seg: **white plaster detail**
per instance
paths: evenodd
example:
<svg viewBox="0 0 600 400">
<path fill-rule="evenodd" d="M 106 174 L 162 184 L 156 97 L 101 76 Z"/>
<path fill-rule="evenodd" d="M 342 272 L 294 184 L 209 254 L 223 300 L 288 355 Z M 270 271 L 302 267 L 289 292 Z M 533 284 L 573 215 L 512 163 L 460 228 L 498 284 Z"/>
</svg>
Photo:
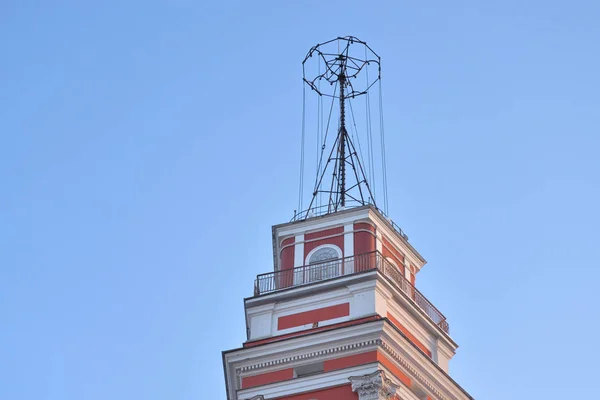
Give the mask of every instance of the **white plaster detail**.
<svg viewBox="0 0 600 400">
<path fill-rule="evenodd" d="M 294 267 L 299 267 L 303 265 L 304 257 L 304 233 L 295 235 L 294 259 Z"/>
<path fill-rule="evenodd" d="M 382 254 L 383 254 L 383 241 L 382 234 L 380 230 L 376 228 L 376 251 L 377 251 Z"/>
<path fill-rule="evenodd" d="M 391 292 L 387 290 L 381 285 L 377 285 L 374 292 L 375 302 L 375 313 L 383 317 L 387 317 L 388 309 L 388 301 L 393 298 Z"/>
<path fill-rule="evenodd" d="M 344 225 L 344 257 L 350 257 L 354 256 L 354 223 Z M 351 266 L 348 262 L 346 266 L 346 273 L 351 273 L 354 271 L 353 262 Z"/>
<path fill-rule="evenodd" d="M 445 346 L 444 352 L 450 359 L 458 345 L 444 332 L 403 292 L 377 271 L 373 271 L 324 281 L 308 286 L 300 286 L 286 291 L 248 299 L 245 302 L 248 324 L 250 330 L 248 338 L 250 340 L 300 331 L 311 327 L 307 326 L 290 328 L 283 331 L 277 330 L 277 319 L 281 316 L 303 312 L 348 302 L 350 306 L 350 315 L 333 320 L 324 321 L 318 325 L 322 326 L 377 314 L 386 318 L 388 311 L 430 349 L 433 361 L 438 361 L 436 347 Z M 267 310 L 271 310 L 271 323 L 263 316 L 261 321 L 252 321 Z M 441 360 L 440 364 L 446 372 L 447 364 Z M 271 329 L 270 334 L 265 331 L 269 325 Z M 271 304 L 270 308 L 262 308 L 267 304 Z"/>
<path fill-rule="evenodd" d="M 338 211 L 338 213 L 326 215 L 318 218 L 305 220 L 300 222 L 283 224 L 274 227 L 277 232 L 278 237 L 280 237 L 301 232 L 314 231 L 325 229 L 329 229 L 334 226 L 344 225 L 348 223 L 352 223 L 360 219 L 365 219 L 369 218 L 370 212 L 370 207 L 365 207 L 363 208 L 356 208 L 343 213 L 343 217 Z"/>
<path fill-rule="evenodd" d="M 420 341 L 424 345 L 432 352 L 432 359 L 437 362 L 436 354 L 437 342 L 438 341 L 437 337 L 424 328 L 419 324 L 415 320 L 407 310 L 396 302 L 392 300 L 388 304 L 388 310 L 392 316 Z"/>
<path fill-rule="evenodd" d="M 250 331 L 248 339 L 252 337 L 256 338 L 267 337 L 271 336 L 272 328 L 272 314 L 276 304 L 271 303 L 249 309 L 247 309 L 247 318 L 249 322 Z"/>
<path fill-rule="evenodd" d="M 407 262 L 405 262 L 405 277 L 408 282 L 412 284 L 412 269 L 409 263 Z"/>
<path fill-rule="evenodd" d="M 453 349 L 449 347 L 446 343 L 438 339 L 436 342 L 436 346 L 437 360 L 439 366 L 447 373 L 449 373 L 449 360 L 453 357 L 455 353 Z"/>
<path fill-rule="evenodd" d="M 248 400 L 257 395 L 264 395 L 267 399 L 278 398 L 344 384 L 348 382 L 348 377 L 370 374 L 381 368 L 380 364 L 376 363 L 333 371 L 308 377 L 303 377 L 261 386 L 254 388 L 240 389 L 239 379 L 244 376 L 254 375 L 310 363 L 323 361 L 354 354 L 358 354 L 378 349 L 406 375 L 412 380 L 411 388 L 407 388 L 387 370 L 389 378 L 400 387 L 398 394 L 402 399 L 411 400 L 421 399 L 424 392 L 435 400 L 473 400 L 470 396 L 465 392 L 425 355 L 409 343 L 407 339 L 381 319 L 370 322 L 311 335 L 301 336 L 279 342 L 273 342 L 261 346 L 242 348 L 226 353 L 224 357 L 228 389 L 230 400 Z"/>
<path fill-rule="evenodd" d="M 300 354 L 294 356 L 277 359 L 258 364 L 248 365 L 238 369 L 239 373 L 247 373 L 251 371 L 274 367 L 280 367 L 284 365 L 291 364 L 301 361 L 305 362 L 310 360 L 314 360 L 324 356 L 341 356 L 350 351 L 354 353 L 358 350 L 363 351 L 369 348 L 373 348 L 381 345 L 381 340 L 377 339 L 371 339 L 365 341 L 349 344 L 334 347 L 308 353 Z"/>
<path fill-rule="evenodd" d="M 405 371 L 409 377 L 417 380 L 421 384 L 425 386 L 434 396 L 440 400 L 447 400 L 447 397 L 445 396 L 414 368 L 412 366 L 406 359 L 401 356 L 387 343 L 383 342 L 380 347 L 395 361 L 402 367 L 401 369 Z"/>
<path fill-rule="evenodd" d="M 371 374 L 360 376 L 352 376 L 348 378 L 350 381 L 352 386 L 352 390 L 358 394 L 359 400 L 388 400 L 394 397 L 398 388 L 398 386 L 392 383 L 391 380 L 386 377 L 384 371 L 379 370 Z"/>
<path fill-rule="evenodd" d="M 351 319 L 356 319 L 368 316 L 375 315 L 375 302 L 374 289 L 376 285 L 376 281 L 369 281 L 356 284 L 349 285 L 348 288 L 352 296 L 350 304 L 350 315 Z"/>
</svg>

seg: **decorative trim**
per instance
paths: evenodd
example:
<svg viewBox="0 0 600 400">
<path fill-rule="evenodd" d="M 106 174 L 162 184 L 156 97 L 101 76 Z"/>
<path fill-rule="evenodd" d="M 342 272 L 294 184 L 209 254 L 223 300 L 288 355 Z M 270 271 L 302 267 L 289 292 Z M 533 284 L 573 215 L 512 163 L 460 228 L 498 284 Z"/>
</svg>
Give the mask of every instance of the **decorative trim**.
<svg viewBox="0 0 600 400">
<path fill-rule="evenodd" d="M 300 361 L 311 360 L 326 355 L 342 354 L 351 351 L 371 346 L 379 346 L 383 343 L 379 338 L 365 341 L 336 347 L 294 356 L 269 361 L 262 363 L 246 366 L 236 369 L 236 373 L 238 374 L 246 373 L 251 371 L 294 363 Z"/>
<path fill-rule="evenodd" d="M 392 383 L 390 379 L 386 378 L 384 371 L 379 370 L 371 374 L 360 376 L 352 376 L 348 378 L 351 383 L 353 392 L 357 392 L 360 400 L 388 400 L 394 397 L 399 387 Z"/>
<path fill-rule="evenodd" d="M 388 355 L 395 361 L 399 363 L 405 370 L 407 372 L 429 390 L 437 399 L 442 400 L 447 400 L 449 399 L 445 396 L 438 390 L 424 377 L 415 369 L 410 365 L 410 363 L 392 349 L 392 347 L 387 343 L 382 341 L 379 347 Z"/>
<path fill-rule="evenodd" d="M 365 365 L 313 375 L 275 383 L 259 387 L 237 390 L 236 395 L 238 400 L 248 400 L 257 395 L 262 395 L 267 399 L 284 399 L 301 394 L 307 394 L 311 392 L 323 390 L 330 388 L 346 385 L 351 392 L 351 387 L 348 376 L 369 374 L 377 370 L 377 363 L 373 363 Z"/>
<path fill-rule="evenodd" d="M 294 356 L 282 358 L 261 363 L 246 366 L 236 369 L 236 374 L 238 378 L 238 388 L 241 381 L 241 376 L 253 371 L 270 368 L 279 367 L 302 361 L 307 361 L 324 356 L 338 355 L 364 348 L 375 346 L 382 350 L 395 361 L 413 378 L 426 388 L 437 400 L 450 400 L 440 392 L 440 391 L 415 369 L 411 366 L 409 362 L 393 350 L 392 346 L 380 339 L 372 339 L 366 341 L 329 348 L 304 354 L 299 354 Z"/>
</svg>

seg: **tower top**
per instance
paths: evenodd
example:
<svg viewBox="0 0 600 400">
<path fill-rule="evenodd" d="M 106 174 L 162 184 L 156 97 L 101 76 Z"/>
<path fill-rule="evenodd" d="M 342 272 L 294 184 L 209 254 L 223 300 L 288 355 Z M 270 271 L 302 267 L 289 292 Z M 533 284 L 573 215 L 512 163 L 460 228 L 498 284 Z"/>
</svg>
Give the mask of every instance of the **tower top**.
<svg viewBox="0 0 600 400">
<path fill-rule="evenodd" d="M 371 107 L 371 92 L 375 85 L 379 89 L 380 149 L 380 158 L 382 162 L 384 209 L 388 209 L 385 178 L 385 163 L 381 98 L 381 58 L 363 41 L 351 35 L 330 40 L 312 47 L 303 61 L 303 116 L 300 188 L 298 212 L 294 214 L 294 220 L 301 220 L 312 216 L 332 213 L 351 207 L 371 204 L 377 207 L 375 196 L 375 170 Z M 307 122 L 312 116 L 307 117 L 306 92 L 307 86 L 316 96 L 317 115 L 311 119 L 317 122 L 317 153 L 315 159 L 317 167 L 316 177 L 308 208 L 303 208 L 304 145 Z M 331 135 L 332 118 L 337 112 L 338 122 L 335 136 Z M 365 112 L 359 110 L 355 113 L 360 98 Z M 328 116 L 324 111 L 325 102 L 327 102 Z M 367 148 L 364 153 L 360 138 Z"/>
</svg>

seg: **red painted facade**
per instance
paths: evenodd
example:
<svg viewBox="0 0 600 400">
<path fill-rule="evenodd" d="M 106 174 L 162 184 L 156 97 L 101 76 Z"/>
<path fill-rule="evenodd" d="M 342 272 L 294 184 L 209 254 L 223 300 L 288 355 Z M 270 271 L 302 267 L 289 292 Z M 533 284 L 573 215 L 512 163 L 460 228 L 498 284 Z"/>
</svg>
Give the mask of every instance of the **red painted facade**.
<svg viewBox="0 0 600 400">
<path fill-rule="evenodd" d="M 242 378 L 242 388 L 246 388 L 264 385 L 291 379 L 294 377 L 294 372 L 293 368 L 290 368 L 271 372 Z"/>
<path fill-rule="evenodd" d="M 404 258 L 402 254 L 394 247 L 388 239 L 384 236 L 382 239 L 383 248 L 382 249 L 382 253 L 384 257 L 388 257 L 396 264 L 400 271 L 404 274 L 404 268 L 403 266 L 404 262 Z"/>
<path fill-rule="evenodd" d="M 284 316 L 278 318 L 278 330 L 281 330 L 304 325 L 317 323 L 321 321 L 329 320 L 346 316 L 349 316 L 350 312 L 350 307 L 349 303 L 344 303 L 338 305 L 316 309 L 300 313 Z"/>
<path fill-rule="evenodd" d="M 273 342 L 275 342 L 291 338 L 305 335 L 319 332 L 331 330 L 344 327 L 382 319 L 379 315 L 376 315 L 339 323 L 325 326 L 309 329 L 287 334 L 272 337 L 265 339 L 258 340 L 246 342 L 243 345 L 243 347 L 252 347 Z"/>
<path fill-rule="evenodd" d="M 280 265 L 280 269 L 283 270 L 292 269 L 294 266 L 294 256 L 295 256 L 294 252 L 295 248 L 294 244 L 295 238 L 293 237 L 284 239 L 281 243 L 281 249 L 282 247 L 280 259 L 281 264 Z"/>
<path fill-rule="evenodd" d="M 356 255 L 373 252 L 376 250 L 376 246 L 375 227 L 368 223 L 354 223 L 354 230 L 355 231 L 354 238 L 354 254 Z"/>
<path fill-rule="evenodd" d="M 324 372 L 328 372 L 377 362 L 384 366 L 386 369 L 408 387 L 411 387 L 411 380 L 384 354 L 377 350 L 371 351 L 350 356 L 324 361 Z M 249 388 L 289 380 L 294 378 L 294 368 L 287 368 L 281 370 L 245 377 L 242 378 L 242 388 Z M 285 398 L 303 398 L 306 393 Z M 306 397 L 309 399 L 321 400 L 329 397 Z M 319 392 L 323 395 L 333 388 L 328 388 Z M 310 392 L 313 395 L 318 392 Z"/>
<path fill-rule="evenodd" d="M 304 255 L 304 260 L 312 250 L 317 247 L 326 244 L 331 244 L 335 245 L 341 249 L 344 255 L 344 228 L 341 226 L 336 228 L 325 229 L 320 231 L 308 233 L 305 234 Z"/>
<path fill-rule="evenodd" d="M 374 351 L 353 355 L 325 361 L 324 364 L 324 372 L 326 372 L 367 364 L 377 362 L 377 352 L 375 349 Z"/>
</svg>

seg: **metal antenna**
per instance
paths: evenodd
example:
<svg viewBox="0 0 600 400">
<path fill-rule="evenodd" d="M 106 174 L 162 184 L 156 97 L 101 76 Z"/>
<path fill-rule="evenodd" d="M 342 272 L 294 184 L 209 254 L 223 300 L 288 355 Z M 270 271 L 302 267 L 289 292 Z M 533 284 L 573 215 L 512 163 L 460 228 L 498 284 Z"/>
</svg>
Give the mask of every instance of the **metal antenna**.
<svg viewBox="0 0 600 400">
<path fill-rule="evenodd" d="M 340 118 L 339 147 L 338 152 L 340 160 L 340 169 L 339 174 L 340 178 L 339 193 L 341 197 L 340 204 L 343 209 L 345 206 L 345 194 L 346 190 L 345 179 L 345 169 L 346 161 L 345 152 L 347 132 L 345 126 L 345 86 L 346 82 L 345 69 L 346 71 L 344 56 L 340 54 L 339 58 L 340 62 L 340 72 L 338 76 L 340 91 L 339 103 L 340 111 Z"/>
<path fill-rule="evenodd" d="M 346 103 L 357 97 L 367 93 L 372 86 L 380 80 L 380 57 L 364 42 L 352 36 L 337 38 L 317 45 L 310 49 L 303 62 L 303 82 L 321 97 L 328 97 L 332 99 L 332 106 L 330 110 L 333 110 L 333 102 L 339 100 L 339 127 L 328 158 L 323 168 L 319 168 L 315 183 L 312 199 L 307 210 L 298 213 L 296 219 L 304 219 L 314 213 L 317 196 L 328 193 L 329 198 L 325 210 L 318 210 L 318 214 L 331 213 L 352 206 L 371 204 L 375 205 L 375 200 L 358 153 L 352 139 L 346 128 Z M 369 73 L 365 72 L 366 82 L 361 73 L 368 70 L 369 66 L 377 68 L 376 78 L 369 82 Z M 329 170 L 331 174 L 331 182 L 328 186 L 323 182 Z M 327 141 L 327 132 L 322 145 L 321 157 L 323 157 Z M 318 62 L 318 68 L 310 69 L 308 64 Z M 352 176 L 347 176 L 347 165 L 351 168 Z M 319 85 L 324 79 L 330 85 Z M 310 75 L 310 71 L 320 71 L 314 75 Z"/>
</svg>

